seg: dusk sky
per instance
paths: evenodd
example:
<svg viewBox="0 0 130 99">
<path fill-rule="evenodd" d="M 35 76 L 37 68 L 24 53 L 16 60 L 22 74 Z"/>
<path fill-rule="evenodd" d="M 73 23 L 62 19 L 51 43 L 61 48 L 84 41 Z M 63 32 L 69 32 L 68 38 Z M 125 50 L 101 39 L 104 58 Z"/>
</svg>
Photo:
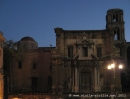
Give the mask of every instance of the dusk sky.
<svg viewBox="0 0 130 99">
<path fill-rule="evenodd" d="M 130 0 L 0 0 L 0 31 L 4 33 L 3 34 L 7 41 L 8 40 L 12 40 L 15 42 L 26 36 L 29 36 L 35 39 L 35 40 L 38 44 L 39 47 L 46 47 L 50 45 L 55 46 L 56 44 L 56 39 L 55 35 L 54 28 L 59 27 L 60 27 L 66 30 L 96 30 L 105 29 L 106 23 L 106 16 L 107 10 L 114 8 L 119 8 L 123 10 L 124 12 L 125 29 L 125 33 L 126 41 L 130 43 Z"/>
</svg>

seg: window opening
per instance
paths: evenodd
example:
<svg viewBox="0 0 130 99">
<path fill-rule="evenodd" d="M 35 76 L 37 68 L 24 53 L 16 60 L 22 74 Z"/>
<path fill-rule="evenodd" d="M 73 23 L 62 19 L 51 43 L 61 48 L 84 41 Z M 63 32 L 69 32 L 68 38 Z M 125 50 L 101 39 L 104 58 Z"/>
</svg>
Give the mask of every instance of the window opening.
<svg viewBox="0 0 130 99">
<path fill-rule="evenodd" d="M 36 68 L 36 63 L 33 63 L 33 70 L 37 69 Z"/>
<path fill-rule="evenodd" d="M 68 57 L 73 57 L 73 47 L 68 47 Z"/>
<path fill-rule="evenodd" d="M 83 57 L 87 57 L 88 55 L 88 47 L 84 47 L 82 48 L 83 56 Z"/>
<path fill-rule="evenodd" d="M 52 83 L 52 76 L 48 76 L 48 91 L 51 91 Z"/>
<path fill-rule="evenodd" d="M 118 22 L 118 14 L 114 15 L 113 16 L 113 22 Z"/>
<path fill-rule="evenodd" d="M 20 60 L 18 63 L 18 68 L 21 69 L 22 68 L 22 64 Z"/>
<path fill-rule="evenodd" d="M 37 77 L 32 77 L 32 92 L 34 92 L 34 94 L 37 90 Z"/>
<path fill-rule="evenodd" d="M 114 14 L 113 17 L 113 22 L 116 22 L 116 18 Z"/>
<path fill-rule="evenodd" d="M 97 57 L 102 57 L 102 48 L 101 47 L 97 47 Z"/>
<path fill-rule="evenodd" d="M 118 22 L 118 14 L 116 14 L 116 22 Z"/>
<path fill-rule="evenodd" d="M 119 29 L 115 29 L 114 32 L 114 40 L 120 40 L 120 38 Z"/>
</svg>

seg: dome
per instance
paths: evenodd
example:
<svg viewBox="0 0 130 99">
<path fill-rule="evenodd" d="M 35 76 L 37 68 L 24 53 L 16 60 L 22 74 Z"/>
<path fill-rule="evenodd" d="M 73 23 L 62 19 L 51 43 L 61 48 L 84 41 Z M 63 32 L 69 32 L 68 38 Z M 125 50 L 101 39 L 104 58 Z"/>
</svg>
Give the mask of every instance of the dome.
<svg viewBox="0 0 130 99">
<path fill-rule="evenodd" d="M 32 37 L 27 36 L 25 37 L 24 37 L 20 40 L 23 41 L 35 41 Z"/>
</svg>

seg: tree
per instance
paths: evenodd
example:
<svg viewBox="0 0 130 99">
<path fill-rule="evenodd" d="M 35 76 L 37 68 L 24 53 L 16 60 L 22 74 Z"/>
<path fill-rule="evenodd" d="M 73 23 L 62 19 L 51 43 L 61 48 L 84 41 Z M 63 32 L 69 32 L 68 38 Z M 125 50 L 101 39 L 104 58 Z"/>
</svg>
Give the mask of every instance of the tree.
<svg viewBox="0 0 130 99">
<path fill-rule="evenodd" d="M 22 61 L 26 58 L 25 57 L 22 50 L 18 49 L 17 48 L 17 42 L 14 42 L 11 40 L 7 41 L 4 42 L 4 47 L 3 60 L 3 64 L 4 76 L 5 84 L 4 89 L 5 87 L 5 93 L 4 91 L 5 95 L 5 98 L 7 98 L 7 95 L 9 91 L 10 93 L 10 88 L 9 83 L 10 79 L 10 71 L 11 65 L 14 60 L 18 61 Z M 9 80 L 9 81 L 7 80 L 8 78 Z"/>
<path fill-rule="evenodd" d="M 23 54 L 23 50 L 17 49 L 17 42 L 14 42 L 11 40 L 4 42 L 4 52 L 3 57 L 4 55 L 4 60 L 3 65 L 4 63 L 3 67 L 4 65 L 4 70 L 7 71 L 7 70 L 11 64 L 12 61 L 14 60 L 19 61 L 19 60 L 23 61 L 25 58 L 25 56 Z"/>
</svg>

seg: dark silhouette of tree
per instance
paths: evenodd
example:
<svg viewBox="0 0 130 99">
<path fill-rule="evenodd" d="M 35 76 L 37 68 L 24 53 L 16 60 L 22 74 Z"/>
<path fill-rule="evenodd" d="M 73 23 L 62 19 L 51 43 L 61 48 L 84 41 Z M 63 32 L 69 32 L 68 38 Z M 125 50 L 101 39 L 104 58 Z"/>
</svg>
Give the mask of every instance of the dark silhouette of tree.
<svg viewBox="0 0 130 99">
<path fill-rule="evenodd" d="M 22 61 L 26 58 L 25 57 L 22 50 L 18 49 L 17 48 L 17 42 L 14 42 L 11 40 L 7 41 L 5 41 L 4 44 L 4 48 L 3 59 L 3 63 L 4 77 L 4 98 L 7 99 L 8 99 L 7 95 L 10 91 L 10 78 L 9 80 L 10 76 L 9 78 L 10 74 L 10 71 L 11 65 L 14 60 L 18 61 Z"/>
</svg>

